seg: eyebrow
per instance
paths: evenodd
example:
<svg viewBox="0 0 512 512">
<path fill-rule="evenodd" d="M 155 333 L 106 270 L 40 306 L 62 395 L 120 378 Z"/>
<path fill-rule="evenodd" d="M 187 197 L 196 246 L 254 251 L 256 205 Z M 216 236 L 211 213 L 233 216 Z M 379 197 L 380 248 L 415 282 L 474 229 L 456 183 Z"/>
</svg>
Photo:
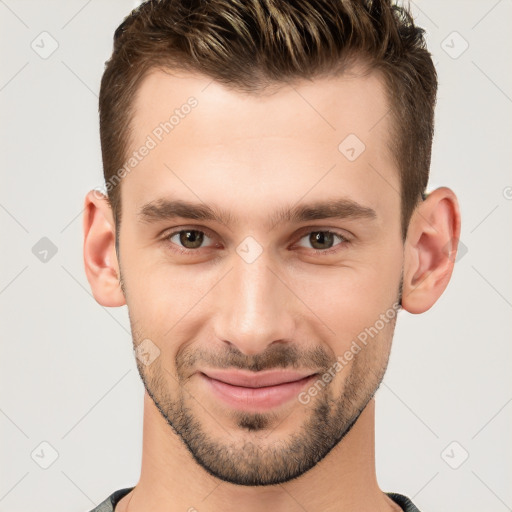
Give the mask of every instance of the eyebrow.
<svg viewBox="0 0 512 512">
<path fill-rule="evenodd" d="M 278 209 L 268 218 L 266 228 L 272 228 L 276 225 L 286 222 L 291 223 L 298 223 L 307 221 L 327 219 L 366 219 L 373 220 L 377 218 L 375 210 L 346 198 L 337 199 L 292 206 L 285 206 Z M 148 223 L 179 218 L 206 221 L 214 221 L 228 226 L 238 224 L 230 211 L 217 206 L 180 200 L 173 200 L 161 198 L 144 204 L 139 210 L 137 216 L 141 222 Z"/>
</svg>

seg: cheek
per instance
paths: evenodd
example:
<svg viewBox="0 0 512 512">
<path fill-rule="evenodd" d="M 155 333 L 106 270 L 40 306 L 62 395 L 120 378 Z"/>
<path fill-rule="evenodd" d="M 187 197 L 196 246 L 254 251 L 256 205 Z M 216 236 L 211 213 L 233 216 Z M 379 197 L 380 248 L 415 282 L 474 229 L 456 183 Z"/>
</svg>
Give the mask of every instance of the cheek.
<svg viewBox="0 0 512 512">
<path fill-rule="evenodd" d="M 335 379 L 333 381 L 333 393 L 337 395 L 341 394 L 358 395 L 358 400 L 362 400 L 381 380 L 385 372 L 389 358 L 394 328 L 394 319 L 389 319 L 385 321 L 379 319 L 371 324 L 360 329 L 358 333 L 349 339 L 337 343 L 335 349 L 337 360 L 334 366 Z M 396 311 L 392 310 L 395 315 Z"/>
<path fill-rule="evenodd" d="M 400 276 L 400 266 L 378 268 L 377 264 L 358 267 L 343 268 L 319 269 L 314 276 L 295 281 L 297 294 L 307 306 L 304 310 L 306 316 L 313 321 L 313 317 L 317 316 L 316 322 L 320 321 L 328 327 L 327 331 L 338 346 L 337 353 L 364 329 L 374 325 L 377 320 L 391 308 L 397 299 Z M 388 315 L 394 314 L 393 309 Z"/>
<path fill-rule="evenodd" d="M 127 294 L 126 299 L 131 318 L 144 338 L 153 339 L 168 356 L 179 348 L 176 344 L 176 340 L 186 340 L 196 338 L 203 328 L 207 317 L 204 309 L 211 299 L 209 292 L 222 275 L 211 266 L 211 270 L 200 270 L 198 266 L 191 265 L 179 267 L 159 258 L 151 259 L 141 251 L 138 257 L 134 251 L 123 262 L 123 273 Z"/>
<path fill-rule="evenodd" d="M 401 255 L 398 244 L 381 243 L 384 247 L 375 247 L 361 258 L 340 266 L 304 265 L 299 268 L 283 267 L 279 273 L 299 300 L 293 300 L 289 303 L 283 298 L 281 308 L 286 309 L 293 308 L 289 313 L 302 318 L 303 328 L 319 341 L 324 338 L 338 356 L 346 351 L 353 339 L 376 322 L 391 306 L 396 301 L 401 268 Z M 179 336 L 187 340 L 187 335 L 196 336 L 216 312 L 220 304 L 225 308 L 239 300 L 238 295 L 225 288 L 231 281 L 227 280 L 219 287 L 215 287 L 229 268 L 209 262 L 200 264 L 180 265 L 171 264 L 162 249 L 137 248 L 133 243 L 133 247 L 121 247 L 121 264 L 127 292 L 127 302 L 131 314 L 140 321 L 141 329 L 147 330 L 146 338 L 151 336 L 162 341 Z M 276 281 L 279 291 L 283 286 Z M 220 292 L 224 296 L 216 297 Z"/>
<path fill-rule="evenodd" d="M 170 282 L 173 276 L 168 273 L 165 277 L 161 272 L 159 266 L 151 266 L 142 256 L 138 256 L 136 251 L 123 250 L 121 254 L 121 269 L 126 293 L 125 297 L 130 318 L 133 325 L 132 330 L 137 334 L 137 338 L 161 339 L 165 323 L 167 330 L 174 324 L 178 298 L 172 291 L 173 287 Z"/>
</svg>

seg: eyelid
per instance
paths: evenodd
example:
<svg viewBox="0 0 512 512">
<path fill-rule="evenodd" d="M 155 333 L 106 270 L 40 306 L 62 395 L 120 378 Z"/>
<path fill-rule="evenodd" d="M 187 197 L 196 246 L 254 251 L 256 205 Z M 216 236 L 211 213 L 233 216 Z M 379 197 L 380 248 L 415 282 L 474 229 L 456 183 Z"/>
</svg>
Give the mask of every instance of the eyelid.
<svg viewBox="0 0 512 512">
<path fill-rule="evenodd" d="M 341 251 L 346 248 L 347 244 L 350 244 L 352 240 L 344 234 L 336 230 L 328 228 L 322 228 L 308 227 L 310 228 L 301 232 L 299 236 L 297 241 L 293 247 L 300 247 L 307 250 L 311 254 L 328 257 L 327 256 L 338 254 Z M 308 248 L 301 245 L 298 245 L 301 240 L 311 233 L 330 233 L 339 238 L 340 242 L 335 244 L 331 247 L 326 249 L 322 249 Z"/>
<path fill-rule="evenodd" d="M 305 235 L 310 233 L 319 232 L 328 232 L 332 233 L 341 237 L 347 241 L 353 240 L 354 235 L 346 230 L 341 228 L 326 227 L 318 226 L 306 226 L 298 231 L 298 235 L 301 239 Z"/>
<path fill-rule="evenodd" d="M 336 249 L 337 246 L 341 246 L 352 241 L 353 234 L 348 235 L 342 230 L 338 228 L 321 227 L 313 226 L 304 226 L 295 236 L 296 240 L 294 246 L 303 238 L 309 234 L 318 232 L 327 233 L 331 233 L 343 240 L 332 248 L 323 250 L 310 248 L 309 250 L 318 253 L 326 253 L 335 252 L 341 249 Z M 171 241 L 170 238 L 184 231 L 196 231 L 204 233 L 209 239 L 215 239 L 216 236 L 214 232 L 203 226 L 189 226 L 185 225 L 178 228 L 173 228 L 169 231 L 165 231 L 161 238 L 163 241 L 177 246 L 177 252 L 190 253 L 199 252 L 200 250 L 218 246 L 218 244 L 202 247 L 195 249 L 188 249 L 177 244 Z"/>
<path fill-rule="evenodd" d="M 216 236 L 214 232 L 202 226 L 184 226 L 177 228 L 173 228 L 170 230 L 164 232 L 161 238 L 164 242 L 168 242 L 176 246 L 183 251 L 197 252 L 201 249 L 205 249 L 209 247 L 215 247 L 215 244 L 210 246 L 205 247 L 201 247 L 197 249 L 189 249 L 180 246 L 171 241 L 170 238 L 184 231 L 197 231 L 205 234 L 209 238 L 213 240 Z"/>
<path fill-rule="evenodd" d="M 179 226 L 167 229 L 163 231 L 161 236 L 164 238 L 177 234 L 183 231 L 199 231 L 204 233 L 210 237 L 216 237 L 215 233 L 208 228 L 201 226 L 183 225 L 185 226 Z"/>
</svg>

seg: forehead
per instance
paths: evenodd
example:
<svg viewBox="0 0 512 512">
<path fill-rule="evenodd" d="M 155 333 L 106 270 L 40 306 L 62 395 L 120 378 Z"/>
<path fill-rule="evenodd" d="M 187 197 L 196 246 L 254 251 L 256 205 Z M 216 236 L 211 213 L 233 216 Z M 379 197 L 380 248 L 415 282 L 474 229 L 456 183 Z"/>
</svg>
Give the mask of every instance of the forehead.
<svg viewBox="0 0 512 512">
<path fill-rule="evenodd" d="M 346 132 L 355 133 L 363 140 L 369 140 L 389 130 L 389 109 L 383 77 L 375 71 L 369 73 L 360 65 L 356 65 L 340 76 L 297 81 L 289 84 L 281 83 L 271 85 L 260 92 L 248 93 L 224 85 L 204 75 L 178 71 L 152 70 L 142 81 L 136 93 L 133 104 L 134 110 L 133 126 L 138 130 L 149 132 L 159 123 L 168 119 L 193 97 L 197 100 L 200 114 L 194 116 L 194 129 L 197 135 L 196 144 L 203 139 L 211 143 L 224 143 L 227 136 L 230 142 L 238 138 L 279 136 L 308 134 L 312 141 L 321 140 L 328 144 Z M 212 127 L 213 120 L 223 123 Z M 377 125 L 381 126 L 370 137 Z"/>
<path fill-rule="evenodd" d="M 318 199 L 328 191 L 338 190 L 338 195 L 362 199 L 361 203 L 385 206 L 386 193 L 398 201 L 398 172 L 389 148 L 390 112 L 383 80 L 377 73 L 362 75 L 362 68 L 355 67 L 348 75 L 299 82 L 274 87 L 260 94 L 249 94 L 229 88 L 203 75 L 180 72 L 152 71 L 141 83 L 135 97 L 131 130 L 130 153 L 150 144 L 151 149 L 135 162 L 123 182 L 123 197 L 128 194 L 132 203 L 138 205 L 164 195 L 193 200 L 220 197 L 225 204 L 226 194 L 235 192 L 240 205 L 248 212 L 250 201 L 256 208 L 259 200 L 278 201 L 286 195 L 286 203 L 292 203 L 308 193 L 308 199 Z M 383 195 L 376 190 L 386 182 L 388 189 Z"/>
</svg>

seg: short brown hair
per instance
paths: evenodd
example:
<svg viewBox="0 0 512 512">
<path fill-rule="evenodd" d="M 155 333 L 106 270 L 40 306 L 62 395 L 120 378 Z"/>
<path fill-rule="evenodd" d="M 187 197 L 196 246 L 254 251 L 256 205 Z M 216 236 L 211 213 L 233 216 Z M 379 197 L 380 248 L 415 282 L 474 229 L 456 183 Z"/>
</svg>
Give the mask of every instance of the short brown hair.
<svg viewBox="0 0 512 512">
<path fill-rule="evenodd" d="M 394 4 L 390 0 L 150 0 L 143 3 L 129 14 L 115 32 L 112 57 L 106 62 L 99 95 L 100 133 L 105 182 L 109 183 L 125 162 L 130 141 L 130 124 L 133 113 L 133 101 L 139 85 L 148 72 L 158 68 L 199 72 L 233 89 L 252 94 L 264 91 L 267 86 L 323 76 L 333 76 L 343 72 L 356 60 L 366 62 L 368 71 L 380 71 L 384 77 L 392 122 L 388 143 L 399 171 L 401 187 L 401 227 L 404 241 L 411 215 L 426 189 L 429 175 L 437 85 L 437 74 L 423 36 L 425 30 L 415 26 L 409 9 Z M 116 242 L 120 223 L 121 201 L 119 184 L 107 191 L 116 224 Z"/>
</svg>

